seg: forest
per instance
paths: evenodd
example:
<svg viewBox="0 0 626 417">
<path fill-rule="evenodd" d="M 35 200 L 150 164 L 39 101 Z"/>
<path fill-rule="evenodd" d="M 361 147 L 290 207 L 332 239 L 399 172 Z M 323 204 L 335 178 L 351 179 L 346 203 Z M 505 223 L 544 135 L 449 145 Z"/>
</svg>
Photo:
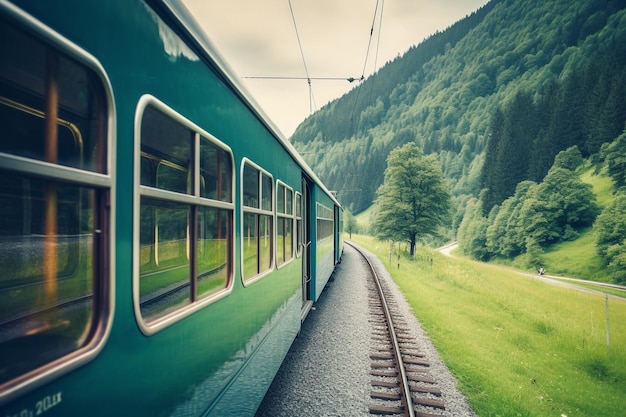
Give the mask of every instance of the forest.
<svg viewBox="0 0 626 417">
<path fill-rule="evenodd" d="M 388 154 L 392 149 L 413 141 L 426 153 L 435 155 L 449 184 L 455 212 L 450 234 L 454 235 L 465 217 L 465 227 L 458 236 L 480 238 L 467 247 L 477 247 L 476 243 L 484 238 L 482 252 L 469 251 L 474 257 L 507 256 L 538 250 L 557 241 L 574 238 L 580 230 L 602 219 L 602 212 L 608 210 L 590 200 L 583 213 L 563 215 L 555 223 L 553 218 L 536 216 L 532 219 L 545 227 L 537 227 L 536 235 L 523 235 L 524 243 L 508 248 L 488 247 L 486 234 L 468 235 L 467 231 L 501 228 L 505 210 L 523 209 L 519 201 L 547 190 L 563 188 L 577 177 L 569 159 L 595 164 L 598 170 L 617 164 L 624 150 L 617 145 L 626 127 L 626 0 L 493 0 L 482 8 L 441 32 L 436 33 L 386 65 L 344 96 L 328 104 L 305 120 L 290 139 L 331 190 L 337 190 L 339 199 L 349 211 L 358 213 L 371 205 L 382 182 Z M 607 256 L 607 262 L 618 266 L 626 235 L 614 236 L 606 243 L 598 243 L 598 252 Z M 526 214 L 557 201 L 543 195 L 526 204 Z M 614 200 L 620 200 L 620 175 L 614 173 Z M 468 229 L 471 216 L 480 224 Z M 585 195 L 589 190 L 582 186 L 580 192 Z M 562 158 L 555 157 L 566 150 Z"/>
</svg>

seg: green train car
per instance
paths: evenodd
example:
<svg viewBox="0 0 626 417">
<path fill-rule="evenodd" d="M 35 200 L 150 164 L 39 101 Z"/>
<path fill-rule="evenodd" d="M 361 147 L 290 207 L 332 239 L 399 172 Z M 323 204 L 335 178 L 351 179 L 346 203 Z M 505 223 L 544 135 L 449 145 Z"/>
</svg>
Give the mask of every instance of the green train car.
<svg viewBox="0 0 626 417">
<path fill-rule="evenodd" d="M 0 417 L 65 416 L 253 416 L 313 303 L 318 299 L 341 256 L 342 207 L 242 87 L 182 3 L 163 0 L 51 1 L 31 0 L 0 1 L 0 353 Z"/>
</svg>

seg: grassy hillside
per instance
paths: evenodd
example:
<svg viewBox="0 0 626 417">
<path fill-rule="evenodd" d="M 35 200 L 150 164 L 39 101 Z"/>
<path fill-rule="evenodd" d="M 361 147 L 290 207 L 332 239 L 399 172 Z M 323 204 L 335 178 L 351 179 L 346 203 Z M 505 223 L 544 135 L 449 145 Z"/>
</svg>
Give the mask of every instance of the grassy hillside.
<svg viewBox="0 0 626 417">
<path fill-rule="evenodd" d="M 479 416 L 565 416 L 569 417 L 598 416 L 623 416 L 626 402 L 626 316 L 626 299 L 609 299 L 609 347 L 606 341 L 606 301 L 603 297 L 545 283 L 516 273 L 501 267 L 458 258 L 450 258 L 424 248 L 416 260 L 402 259 L 400 268 L 388 268 L 421 323 L 433 341 L 444 361 L 456 376 L 460 386 Z M 388 246 L 368 237 L 355 236 L 354 240 L 376 254 L 386 264 Z"/>
</svg>

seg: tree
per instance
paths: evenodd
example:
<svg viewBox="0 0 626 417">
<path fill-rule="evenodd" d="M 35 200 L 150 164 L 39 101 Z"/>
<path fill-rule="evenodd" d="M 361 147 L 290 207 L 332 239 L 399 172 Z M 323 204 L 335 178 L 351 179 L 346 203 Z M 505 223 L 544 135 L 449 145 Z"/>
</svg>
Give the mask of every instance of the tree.
<svg viewBox="0 0 626 417">
<path fill-rule="evenodd" d="M 603 257 L 607 262 L 609 271 L 613 274 L 613 278 L 616 283 L 626 283 L 626 190 L 622 189 L 615 195 L 613 202 L 597 217 L 595 224 L 595 228 L 597 232 L 596 248 L 599 255 Z"/>
<path fill-rule="evenodd" d="M 567 169 L 573 172 L 580 166 L 584 163 L 582 155 L 578 147 L 576 146 L 572 146 L 556 155 L 554 162 L 554 166 L 557 166 L 562 168 Z"/>
<path fill-rule="evenodd" d="M 537 184 L 531 181 L 523 181 L 518 184 L 514 195 L 506 199 L 501 206 L 495 206 L 490 213 L 486 237 L 487 248 L 492 254 L 507 257 L 514 257 L 524 252 L 525 242 L 525 236 L 523 232 L 524 225 L 520 220 L 520 213 L 525 203 L 534 193 Z"/>
<path fill-rule="evenodd" d="M 414 255 L 417 240 L 436 233 L 437 229 L 450 219 L 450 194 L 446 186 L 442 172 L 434 155 L 425 156 L 423 152 L 413 141 L 391 151 L 387 159 L 387 167 L 384 173 L 384 183 L 377 189 L 377 212 L 374 222 L 374 229 L 377 236 L 384 240 L 406 241 L 410 243 L 410 254 Z"/>
<path fill-rule="evenodd" d="M 602 148 L 608 169 L 609 176 L 614 180 L 616 189 L 626 186 L 626 131 L 623 132 L 614 142 Z"/>
<path fill-rule="evenodd" d="M 350 240 L 352 237 L 352 233 L 358 233 L 358 224 L 355 218 L 352 214 L 351 212 L 346 210 L 345 213 L 345 232 L 349 233 Z"/>
<path fill-rule="evenodd" d="M 489 253 L 487 249 L 487 234 L 488 220 L 482 216 L 482 200 L 473 198 L 467 202 L 464 216 L 459 228 L 457 235 L 461 251 L 465 254 L 480 260 L 489 260 Z M 498 211 L 494 207 L 493 212 Z"/>
<path fill-rule="evenodd" d="M 573 171 L 556 166 L 553 166 L 544 180 L 537 188 L 537 198 L 551 214 L 550 215 L 551 221 L 555 222 L 564 232 L 566 225 L 578 229 L 589 226 L 593 223 L 599 212 L 594 193 L 591 185 L 583 182 Z"/>
</svg>

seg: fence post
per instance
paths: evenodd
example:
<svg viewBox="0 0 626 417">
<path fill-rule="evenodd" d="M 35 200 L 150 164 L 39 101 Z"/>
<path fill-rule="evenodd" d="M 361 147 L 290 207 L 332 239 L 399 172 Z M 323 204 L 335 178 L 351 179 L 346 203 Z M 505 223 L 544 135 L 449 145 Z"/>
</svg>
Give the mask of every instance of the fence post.
<svg viewBox="0 0 626 417">
<path fill-rule="evenodd" d="M 609 301 L 608 294 L 605 294 L 605 299 L 606 319 L 606 340 L 607 350 L 609 349 L 610 345 L 610 327 L 609 306 Z"/>
</svg>

